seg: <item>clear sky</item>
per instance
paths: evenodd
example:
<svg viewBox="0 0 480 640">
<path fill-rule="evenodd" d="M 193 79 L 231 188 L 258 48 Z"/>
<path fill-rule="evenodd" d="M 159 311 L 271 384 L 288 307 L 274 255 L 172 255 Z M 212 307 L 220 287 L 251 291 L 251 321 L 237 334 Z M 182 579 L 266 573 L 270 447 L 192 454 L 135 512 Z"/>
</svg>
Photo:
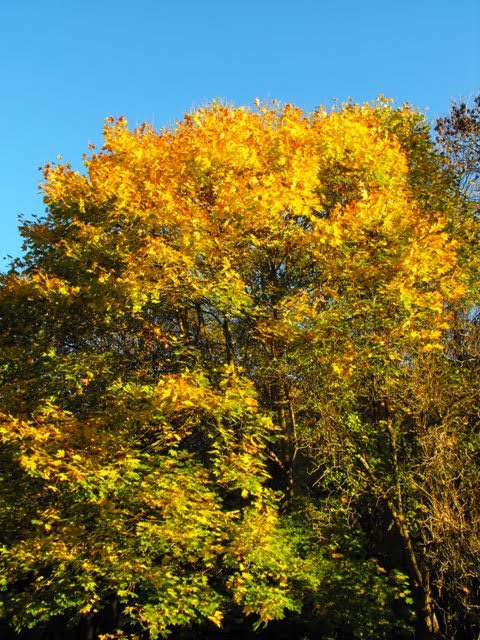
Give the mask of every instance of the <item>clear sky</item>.
<svg viewBox="0 0 480 640">
<path fill-rule="evenodd" d="M 78 169 L 89 142 L 100 143 L 104 117 L 124 115 L 132 126 L 146 121 L 158 128 L 174 123 L 188 111 L 218 97 L 240 105 L 251 105 L 255 98 L 292 102 L 308 110 L 320 104 L 328 106 L 332 99 L 371 100 L 381 93 L 400 102 L 409 101 L 433 118 L 447 112 L 452 99 L 473 97 L 480 89 L 480 0 L 195 0 L 0 0 L 0 110 L 3 143 L 0 164 L 0 269 L 5 268 L 4 255 L 19 256 L 21 240 L 17 230 L 17 216 L 22 213 L 27 217 L 44 211 L 38 188 L 41 176 L 37 168 L 60 155 Z"/>
</svg>

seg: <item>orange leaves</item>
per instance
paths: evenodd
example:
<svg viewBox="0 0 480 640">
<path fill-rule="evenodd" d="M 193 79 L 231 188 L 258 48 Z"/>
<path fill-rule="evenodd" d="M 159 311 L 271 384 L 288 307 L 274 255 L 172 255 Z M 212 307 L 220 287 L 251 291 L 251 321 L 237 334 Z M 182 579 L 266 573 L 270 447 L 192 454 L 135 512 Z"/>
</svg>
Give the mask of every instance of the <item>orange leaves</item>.
<svg viewBox="0 0 480 640">
<path fill-rule="evenodd" d="M 179 313 L 187 307 L 208 310 L 211 334 L 220 335 L 223 318 L 244 319 L 254 315 L 257 337 L 291 344 L 308 319 L 311 326 L 323 325 L 314 315 L 324 313 L 326 305 L 335 305 L 338 323 L 351 316 L 372 327 L 362 306 L 367 299 L 370 317 L 391 318 L 390 331 L 398 336 L 408 326 L 411 337 L 418 335 L 420 325 L 432 323 L 432 332 L 445 325 L 444 304 L 462 297 L 465 285 L 457 257 L 458 247 L 447 228 L 451 205 L 439 185 L 428 195 L 416 177 L 420 169 L 433 166 L 421 116 L 408 108 L 395 109 L 383 100 L 371 105 L 348 105 L 328 113 L 320 109 L 310 115 L 291 105 L 263 104 L 256 100 L 254 110 L 215 103 L 185 116 L 173 129 L 156 132 L 146 124 L 130 132 L 124 119 L 106 121 L 104 149 L 87 160 L 85 177 L 67 167 L 47 168 L 45 190 L 53 217 L 47 233 L 37 232 L 36 246 L 57 242 L 58 256 L 68 257 L 74 274 L 89 274 L 97 305 L 107 290 L 138 317 L 153 305 L 167 305 Z M 51 240 L 58 211 L 65 217 L 61 239 Z M 180 332 L 188 340 L 188 327 Z M 431 333 L 435 344 L 442 339 Z"/>
</svg>

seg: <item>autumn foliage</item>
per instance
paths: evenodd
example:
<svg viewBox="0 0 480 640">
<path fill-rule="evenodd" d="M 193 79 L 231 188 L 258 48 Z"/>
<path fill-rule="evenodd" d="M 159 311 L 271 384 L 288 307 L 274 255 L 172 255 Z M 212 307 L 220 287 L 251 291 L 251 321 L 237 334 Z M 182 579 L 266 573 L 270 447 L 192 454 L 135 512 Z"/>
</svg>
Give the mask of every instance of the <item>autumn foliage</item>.
<svg viewBox="0 0 480 640">
<path fill-rule="evenodd" d="M 23 225 L 26 255 L 1 278 L 0 560 L 4 618 L 15 630 L 85 624 L 103 638 L 156 638 L 182 628 L 228 628 L 237 621 L 256 627 L 287 617 L 326 637 L 375 638 L 412 637 L 436 637 L 452 628 L 474 629 L 478 621 L 471 603 L 480 580 L 474 561 L 478 510 L 468 499 L 478 491 L 474 441 L 476 409 L 474 374 L 478 365 L 473 317 L 476 226 L 432 144 L 423 117 L 409 107 L 394 108 L 382 101 L 307 114 L 292 106 L 258 105 L 252 110 L 215 104 L 188 115 L 173 128 L 157 132 L 147 125 L 130 132 L 124 119 L 106 121 L 104 147 L 86 157 L 82 174 L 63 164 L 44 168 L 46 215 Z M 447 545 L 461 555 L 466 566 L 439 566 Z M 441 470 L 433 464 L 440 454 L 446 458 Z M 462 531 L 447 533 L 462 518 Z"/>
</svg>

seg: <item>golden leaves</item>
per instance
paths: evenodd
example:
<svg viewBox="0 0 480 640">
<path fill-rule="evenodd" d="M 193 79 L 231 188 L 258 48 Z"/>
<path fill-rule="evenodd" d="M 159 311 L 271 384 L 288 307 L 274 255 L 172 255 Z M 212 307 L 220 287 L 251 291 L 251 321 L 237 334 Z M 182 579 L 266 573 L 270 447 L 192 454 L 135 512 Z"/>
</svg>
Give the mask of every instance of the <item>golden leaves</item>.
<svg viewBox="0 0 480 640">
<path fill-rule="evenodd" d="M 421 159 L 405 144 L 407 132 L 420 125 L 421 116 L 407 108 L 396 110 L 383 100 L 371 105 L 349 105 L 329 113 L 321 109 L 309 115 L 292 105 L 264 104 L 257 100 L 253 110 L 214 103 L 185 116 L 173 129 L 156 132 L 146 124 L 130 132 L 124 119 L 106 121 L 104 148 L 85 161 L 87 175 L 75 174 L 68 165 L 46 168 L 44 189 L 52 212 L 63 212 L 65 232 L 57 246 L 77 273 L 88 273 L 96 295 L 87 304 L 98 310 L 107 296 L 109 313 L 123 305 L 139 317 L 153 305 L 168 305 L 173 309 L 206 305 L 220 324 L 222 317 L 245 318 L 254 313 L 258 337 L 290 342 L 307 320 L 314 327 L 316 314 L 324 313 L 327 304 L 334 304 L 338 314 L 366 318 L 360 300 L 370 299 L 378 317 L 398 318 L 391 332 L 398 337 L 407 326 L 414 341 L 420 325 L 432 325 L 432 344 L 439 344 L 438 326 L 445 326 L 445 304 L 462 296 L 466 288 L 457 257 L 458 248 L 447 227 L 448 212 L 425 206 L 411 177 Z M 319 292 L 319 299 L 310 293 L 309 306 L 288 307 L 296 292 L 275 292 L 279 285 L 261 281 L 260 273 L 270 261 L 301 280 L 308 271 L 309 290 Z M 285 298 L 281 304 L 271 303 L 278 315 L 273 322 L 262 305 L 278 296 Z M 69 291 L 53 281 L 43 283 L 45 295 Z M 38 244 L 52 242 L 51 227 L 37 233 Z M 258 287 L 264 288 L 259 309 Z"/>
<path fill-rule="evenodd" d="M 417 158 L 398 133 L 411 117 L 384 104 L 308 114 L 292 106 L 257 104 L 254 111 L 215 104 L 188 115 L 172 129 L 156 132 L 146 125 L 130 131 L 124 119 L 107 121 L 104 148 L 85 160 L 85 176 L 65 165 L 46 167 L 44 191 L 49 213 L 41 224 L 24 226 L 30 244 L 29 269 L 4 277 L 0 301 L 9 317 L 14 338 L 4 337 L 8 353 L 2 395 L 17 412 L 17 381 L 23 394 L 24 420 L 2 416 L 0 436 L 27 481 L 38 482 L 38 506 L 46 495 L 72 517 L 61 524 L 45 509 L 36 540 L 56 540 L 61 526 L 73 529 L 64 536 L 75 543 L 87 529 L 98 547 L 81 565 L 90 592 L 95 586 L 92 575 L 127 606 L 124 613 L 157 634 L 159 621 L 165 626 L 189 622 L 188 610 L 221 625 L 224 597 L 212 603 L 209 579 L 246 613 L 266 622 L 297 606 L 290 585 L 296 561 L 288 538 L 282 535 L 276 497 L 268 487 L 274 460 L 285 472 L 292 468 L 302 441 L 321 428 L 329 407 L 368 395 L 367 380 L 386 370 L 396 375 L 413 354 L 440 351 L 451 321 L 449 306 L 464 294 L 466 285 L 458 258 L 448 201 L 436 198 L 434 207 L 414 182 Z M 85 615 L 95 612 L 96 601 L 84 592 L 71 608 Z M 28 311 L 21 325 L 8 309 Z M 23 344 L 32 348 L 23 363 Z"/>
</svg>

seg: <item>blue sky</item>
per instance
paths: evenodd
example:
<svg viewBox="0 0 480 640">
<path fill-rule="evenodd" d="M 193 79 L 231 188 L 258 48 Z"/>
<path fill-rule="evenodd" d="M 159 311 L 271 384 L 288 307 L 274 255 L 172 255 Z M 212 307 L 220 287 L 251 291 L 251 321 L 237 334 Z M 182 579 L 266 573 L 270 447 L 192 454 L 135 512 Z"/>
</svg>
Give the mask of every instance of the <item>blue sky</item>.
<svg viewBox="0 0 480 640">
<path fill-rule="evenodd" d="M 329 105 L 333 99 L 371 100 L 381 93 L 400 102 L 409 101 L 433 118 L 446 112 L 453 98 L 474 96 L 480 89 L 480 5 L 477 0 L 383 0 L 182 0 L 4 0 L 0 2 L 0 114 L 3 127 L 3 146 L 0 163 L 0 269 L 5 268 L 4 255 L 19 256 L 21 240 L 17 230 L 17 216 L 44 212 L 38 189 L 41 176 L 37 168 L 60 155 L 78 169 L 89 142 L 100 143 L 104 117 L 124 115 L 132 126 L 146 121 L 158 128 L 181 118 L 184 113 L 217 97 L 239 104 L 251 104 L 255 98 L 292 102 L 308 110 L 320 104 Z"/>
</svg>

